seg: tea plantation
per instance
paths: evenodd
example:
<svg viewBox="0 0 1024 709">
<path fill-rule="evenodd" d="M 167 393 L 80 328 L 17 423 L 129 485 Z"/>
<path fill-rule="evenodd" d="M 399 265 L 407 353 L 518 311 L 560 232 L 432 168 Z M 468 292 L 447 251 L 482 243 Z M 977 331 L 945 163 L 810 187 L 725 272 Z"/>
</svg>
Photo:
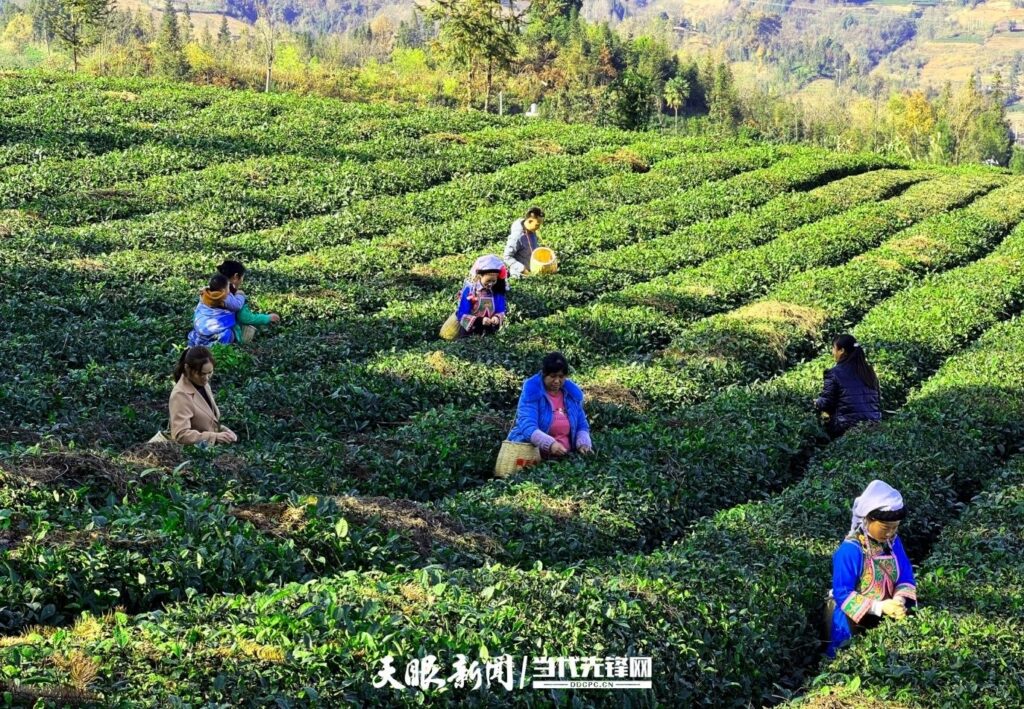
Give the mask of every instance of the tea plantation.
<svg viewBox="0 0 1024 709">
<path fill-rule="evenodd" d="M 6 73 L 0 79 L 0 694 L 6 704 L 473 706 L 1023 706 L 1024 679 L 1024 396 L 1024 179 L 986 168 L 943 169 L 803 147 L 560 124 L 480 114 L 133 81 Z M 849 525 L 850 502 L 876 476 L 902 490 L 911 514 L 899 531 L 918 573 L 921 611 L 858 640 L 832 663 L 822 660 L 817 628 L 835 549 Z M 244 347 L 218 348 L 213 390 L 239 444 L 205 449 L 143 443 L 166 425 L 172 370 L 189 329 L 198 291 L 224 257 L 246 262 L 246 290 L 259 311 L 280 313 L 283 321 Z M 555 348 L 565 353 L 587 398 L 596 455 L 535 466 L 508 480 L 493 478 L 493 462 L 512 421 L 522 381 Z M 525 657 L 651 657 L 650 690 L 508 689 L 485 675 L 482 687 L 375 688 L 384 657 L 393 656 L 400 683 L 410 660 L 436 655 L 445 679 L 460 653 L 483 667 L 501 655 Z M 436 336 L 476 255 L 501 251 L 510 223 L 534 204 L 548 213 L 540 238 L 560 255 L 560 273 L 512 283 L 508 324 L 496 337 L 445 342 Z M 812 409 L 834 336 L 849 330 L 862 342 L 881 379 L 884 421 L 829 443 Z"/>
</svg>

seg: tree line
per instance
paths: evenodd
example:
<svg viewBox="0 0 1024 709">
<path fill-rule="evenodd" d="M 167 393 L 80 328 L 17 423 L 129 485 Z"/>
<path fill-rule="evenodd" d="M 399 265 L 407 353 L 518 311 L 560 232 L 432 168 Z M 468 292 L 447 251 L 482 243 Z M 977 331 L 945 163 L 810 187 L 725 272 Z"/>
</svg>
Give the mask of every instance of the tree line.
<svg viewBox="0 0 1024 709">
<path fill-rule="evenodd" d="M 880 82 L 844 85 L 825 101 L 811 106 L 781 87 L 738 89 L 728 56 L 721 52 L 682 56 L 674 50 L 666 28 L 624 37 L 606 23 L 589 22 L 581 17 L 582 0 L 535 0 L 527 5 L 499 0 L 434 0 L 397 21 L 385 15 L 341 33 L 296 32 L 287 0 L 252 0 L 252 23 L 230 23 L 224 14 L 198 28 L 189 5 L 165 0 L 161 13 L 114 10 L 111 0 L 32 0 L 22 8 L 0 5 L 0 57 L 45 52 L 38 63 L 105 75 L 156 76 L 232 87 L 317 93 L 352 100 L 400 101 L 509 113 L 529 112 L 571 122 L 591 122 L 635 129 L 654 127 L 687 132 L 741 132 L 776 140 L 810 142 L 837 149 L 870 150 L 936 163 L 989 162 L 1003 165 L 1024 163 L 1014 152 L 1004 110 L 1017 84 L 1016 69 L 1009 80 L 983 87 L 979 77 L 936 94 L 893 89 Z M 767 21 L 759 31 L 764 38 L 774 35 L 772 23 Z M 758 52 L 755 31 L 750 51 Z M 848 66 L 845 56 L 834 66 Z"/>
</svg>

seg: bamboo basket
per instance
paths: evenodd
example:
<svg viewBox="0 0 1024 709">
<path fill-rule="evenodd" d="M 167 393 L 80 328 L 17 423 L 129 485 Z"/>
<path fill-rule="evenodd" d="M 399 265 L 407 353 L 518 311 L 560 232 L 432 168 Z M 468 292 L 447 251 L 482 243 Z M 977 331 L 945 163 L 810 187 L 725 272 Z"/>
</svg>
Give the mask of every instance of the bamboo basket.
<svg viewBox="0 0 1024 709">
<path fill-rule="evenodd" d="M 535 275 L 555 273 L 558 269 L 557 257 L 552 249 L 545 247 L 539 247 L 533 251 L 531 256 L 530 273 Z"/>
<path fill-rule="evenodd" d="M 541 454 L 537 447 L 532 444 L 506 440 L 502 442 L 495 466 L 494 473 L 497 478 L 506 478 L 533 464 L 541 461 Z"/>
<path fill-rule="evenodd" d="M 457 339 L 459 334 L 460 326 L 459 322 L 454 312 L 443 324 L 440 330 L 439 335 L 442 339 L 451 341 Z"/>
</svg>

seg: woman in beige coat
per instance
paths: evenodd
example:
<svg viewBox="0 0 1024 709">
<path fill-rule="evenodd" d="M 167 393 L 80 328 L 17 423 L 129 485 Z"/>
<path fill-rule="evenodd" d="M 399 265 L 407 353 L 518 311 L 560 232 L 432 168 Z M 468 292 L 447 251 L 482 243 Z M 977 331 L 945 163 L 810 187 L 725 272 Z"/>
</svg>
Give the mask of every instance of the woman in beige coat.
<svg viewBox="0 0 1024 709">
<path fill-rule="evenodd" d="M 212 353 L 205 346 L 188 347 L 183 353 L 174 372 L 175 384 L 169 400 L 171 440 L 181 444 L 191 444 L 210 445 L 235 443 L 238 435 L 219 423 L 220 413 L 209 385 L 214 368 Z"/>
</svg>

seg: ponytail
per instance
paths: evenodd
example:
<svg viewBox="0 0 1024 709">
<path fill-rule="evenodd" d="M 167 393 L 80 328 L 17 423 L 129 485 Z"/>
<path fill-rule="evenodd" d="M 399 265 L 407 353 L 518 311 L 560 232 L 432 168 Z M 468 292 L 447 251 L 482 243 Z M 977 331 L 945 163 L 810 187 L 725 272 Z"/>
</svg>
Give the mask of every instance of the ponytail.
<svg viewBox="0 0 1024 709">
<path fill-rule="evenodd" d="M 182 351 L 175 369 L 173 377 L 176 384 L 185 373 L 187 367 L 194 371 L 200 371 L 207 362 L 215 363 L 211 352 L 207 347 L 201 346 L 189 347 Z"/>
<path fill-rule="evenodd" d="M 867 362 L 866 355 L 862 347 L 851 334 L 840 334 L 833 342 L 834 346 L 844 351 L 842 362 L 851 362 L 857 375 L 866 386 L 875 390 L 879 390 L 879 382 L 873 367 Z"/>
</svg>

